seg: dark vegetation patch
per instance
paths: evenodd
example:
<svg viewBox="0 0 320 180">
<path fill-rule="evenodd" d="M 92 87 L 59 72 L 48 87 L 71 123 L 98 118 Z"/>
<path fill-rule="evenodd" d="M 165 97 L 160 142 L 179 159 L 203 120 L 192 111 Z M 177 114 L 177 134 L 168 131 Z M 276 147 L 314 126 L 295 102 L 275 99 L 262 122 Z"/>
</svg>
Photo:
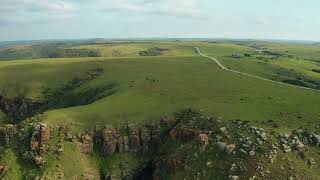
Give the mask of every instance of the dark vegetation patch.
<svg viewBox="0 0 320 180">
<path fill-rule="evenodd" d="M 320 73 L 320 69 L 312 69 L 313 72 Z"/>
<path fill-rule="evenodd" d="M 11 48 L 7 49 L 5 49 L 1 51 L 0 52 L 0 60 L 7 60 L 18 59 L 31 58 L 32 56 L 32 52 L 30 51 L 22 50 L 18 50 Z"/>
<path fill-rule="evenodd" d="M 42 107 L 43 103 L 41 102 L 35 102 L 31 99 L 20 95 L 12 99 L 10 99 L 3 96 L 0 96 L 0 108 L 7 116 L 10 120 L 14 122 L 18 122 L 26 118 L 26 117 L 30 117 L 37 113 L 38 109 L 40 109 Z"/>
<path fill-rule="evenodd" d="M 41 58 L 58 58 L 67 57 L 65 58 L 72 57 L 101 57 L 102 55 L 100 51 L 99 50 L 89 49 L 74 49 L 72 48 L 73 44 L 65 43 L 46 43 L 42 44 L 37 44 L 21 48 L 16 48 L 14 47 L 1 50 L 0 51 L 0 60 L 26 59 L 29 59 L 34 58 L 32 59 Z"/>
<path fill-rule="evenodd" d="M 266 50 L 262 52 L 263 54 L 268 55 L 275 56 L 279 56 L 277 57 L 284 55 L 278 52 L 274 52 Z"/>
<path fill-rule="evenodd" d="M 285 83 L 286 83 L 299 86 L 311 88 L 316 89 L 320 89 L 320 81 L 305 77 L 298 77 L 295 79 L 287 79 L 282 81 Z"/>
<path fill-rule="evenodd" d="M 23 95 L 20 95 L 12 99 L 7 98 L 4 96 L 0 96 L 0 107 L 2 111 L 6 114 L 8 119 L 12 122 L 16 123 L 33 116 L 38 113 L 44 112 L 50 109 L 64 108 L 82 105 L 90 104 L 100 99 L 111 95 L 116 92 L 115 88 L 116 84 L 112 83 L 106 84 L 102 86 L 98 86 L 93 88 L 84 88 L 80 90 L 77 89 L 90 82 L 99 76 L 105 71 L 101 68 L 97 68 L 95 69 L 91 69 L 83 74 L 82 76 L 75 77 L 60 87 L 54 89 L 52 88 L 45 88 L 42 93 L 43 95 L 43 100 L 40 102 L 36 102 L 29 98 Z"/>
<path fill-rule="evenodd" d="M 41 54 L 44 56 L 42 57 L 55 58 L 72 57 L 100 57 L 102 56 L 101 52 L 97 50 L 87 49 L 53 49 Z"/>
<path fill-rule="evenodd" d="M 286 83 L 299 86 L 305 87 L 309 87 L 309 85 L 303 81 L 302 80 L 292 79 L 287 79 L 289 80 L 285 80 L 282 82 Z"/>
<path fill-rule="evenodd" d="M 247 53 L 244 53 L 244 56 L 247 57 L 251 57 L 251 54 Z"/>
<path fill-rule="evenodd" d="M 230 56 L 229 57 L 236 59 L 241 59 L 242 57 L 242 56 L 237 54 L 233 54 Z"/>
<path fill-rule="evenodd" d="M 166 51 L 169 51 L 169 49 L 167 49 L 156 47 L 152 47 L 154 48 L 150 48 L 144 51 L 140 51 L 139 54 L 141 56 L 159 56 L 164 55 L 162 54 Z"/>
<path fill-rule="evenodd" d="M 148 76 L 147 78 L 146 76 L 146 80 L 151 83 L 155 83 L 159 81 L 158 79 L 152 76 Z"/>
</svg>

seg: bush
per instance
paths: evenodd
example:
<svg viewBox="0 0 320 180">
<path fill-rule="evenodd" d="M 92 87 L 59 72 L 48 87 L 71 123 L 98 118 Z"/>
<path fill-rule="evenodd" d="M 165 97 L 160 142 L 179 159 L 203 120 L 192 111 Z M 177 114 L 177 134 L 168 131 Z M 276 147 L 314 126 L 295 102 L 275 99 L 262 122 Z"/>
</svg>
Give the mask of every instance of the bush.
<svg viewBox="0 0 320 180">
<path fill-rule="evenodd" d="M 312 69 L 313 72 L 320 73 L 320 69 Z"/>
<path fill-rule="evenodd" d="M 154 48 L 150 48 L 145 51 L 140 51 L 139 54 L 141 56 L 159 56 L 163 55 L 163 52 L 168 51 L 168 49 L 164 49 L 157 47 L 152 47 Z"/>
<path fill-rule="evenodd" d="M 286 83 L 299 86 L 306 87 L 310 87 L 308 84 L 303 81 L 299 80 L 285 80 L 282 82 Z"/>
</svg>

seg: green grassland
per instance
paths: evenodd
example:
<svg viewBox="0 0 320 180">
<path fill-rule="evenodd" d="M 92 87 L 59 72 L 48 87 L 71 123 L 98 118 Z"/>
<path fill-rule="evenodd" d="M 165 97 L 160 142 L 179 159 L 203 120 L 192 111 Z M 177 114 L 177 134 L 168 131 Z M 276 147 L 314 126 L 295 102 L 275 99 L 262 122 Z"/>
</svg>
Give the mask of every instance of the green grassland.
<svg viewBox="0 0 320 180">
<path fill-rule="evenodd" d="M 93 42 L 87 43 L 74 43 L 70 42 L 50 43 L 37 43 L 26 45 L 18 45 L 10 46 L 0 49 L 0 60 L 5 61 L 5 60 L 38 59 L 45 58 L 66 57 L 131 57 L 135 57 L 140 56 L 139 52 L 147 50 L 154 47 L 165 49 L 162 54 L 164 56 L 185 56 L 196 55 L 193 47 L 182 43 L 170 41 L 156 41 L 152 42 L 148 41 L 143 42 Z M 76 52 L 66 54 L 65 50 L 72 50 Z M 89 51 L 95 52 L 93 56 L 87 53 Z"/>
<path fill-rule="evenodd" d="M 135 57 L 139 56 L 139 51 L 143 51 L 149 48 L 156 47 L 163 48 L 169 50 L 164 52 L 163 56 L 189 56 L 196 55 L 196 54 L 192 46 L 187 45 L 189 44 L 185 44 L 174 42 L 148 42 L 132 43 L 128 42 L 126 43 L 111 43 L 101 44 L 87 45 L 75 46 L 74 48 L 94 49 L 99 51 L 102 52 L 102 56 L 107 57 Z"/>
<path fill-rule="evenodd" d="M 269 127 L 263 123 L 272 119 L 278 126 L 277 131 L 288 132 L 298 127 L 313 128 L 320 120 L 320 97 L 319 92 L 260 80 L 222 70 L 211 60 L 200 56 L 195 52 L 194 47 L 200 47 L 203 52 L 220 60 L 229 68 L 279 81 L 290 79 L 314 80 L 318 81 L 320 77 L 319 73 L 312 71 L 312 69 L 320 69 L 318 62 L 318 48 L 310 45 L 302 45 L 282 44 L 263 42 L 232 42 L 228 41 L 204 42 L 188 41 L 184 42 L 172 41 L 160 41 L 158 42 L 137 42 L 88 44 L 72 45 L 67 48 L 91 49 L 100 51 L 104 57 L 60 58 L 4 61 L 0 62 L 0 86 L 1 94 L 12 97 L 22 94 L 36 101 L 41 101 L 45 98 L 43 93 L 46 88 L 57 89 L 76 77 L 81 77 L 87 72 L 93 69 L 102 68 L 103 72 L 94 79 L 86 82 L 71 91 L 76 94 L 83 92 L 91 88 L 99 87 L 110 84 L 115 84 L 113 93 L 89 104 L 50 109 L 44 112 L 39 120 L 51 127 L 67 126 L 74 135 L 87 130 L 91 130 L 97 125 L 110 125 L 118 127 L 128 122 L 139 123 L 151 122 L 153 118 L 171 114 L 185 108 L 192 108 L 200 110 L 205 116 L 212 115 L 220 117 L 224 120 L 242 119 L 256 125 Z M 82 173 L 90 172 L 97 176 L 101 167 L 106 167 L 115 172 L 120 168 L 112 162 L 127 161 L 133 167 L 144 165 L 143 159 L 135 157 L 130 154 L 117 155 L 109 158 L 103 158 L 97 155 L 87 155 L 81 154 L 74 143 L 67 142 L 63 145 L 65 150 L 61 159 L 57 160 L 54 155 L 48 157 L 49 168 L 45 170 L 44 176 L 53 177 L 57 166 L 62 169 L 66 179 L 79 179 Z M 1 162 L 6 161 L 14 170 L 9 173 L 9 179 L 21 179 L 23 164 L 19 163 L 16 153 L 8 149 L 2 152 Z M 138 53 L 154 47 L 168 49 L 163 55 L 155 57 L 141 57 Z M 194 153 L 183 147 L 193 147 L 193 144 L 177 144 L 171 145 L 169 141 L 168 151 L 173 150 L 172 154 L 181 152 Z M 192 166 L 201 169 L 204 164 L 200 165 L 196 160 L 202 160 L 209 157 L 218 162 L 221 160 L 213 156 L 218 152 L 214 152 L 201 156 L 193 162 Z M 259 54 L 256 48 L 257 44 L 269 51 L 282 53 L 287 55 L 275 58 L 273 54 Z M 180 178 L 186 175 L 177 173 L 170 178 Z M 294 161 L 297 165 L 306 168 L 300 161 Z M 308 81 L 309 86 L 316 88 L 315 84 Z M 232 57 L 233 54 L 240 55 L 240 59 Z M 0 118 L 5 121 L 5 115 L 1 113 Z M 312 170 L 308 170 L 309 174 L 316 173 Z M 26 56 L 22 58 L 32 58 L 32 56 Z M 316 153 L 317 149 L 310 152 Z"/>
<path fill-rule="evenodd" d="M 1 77 L 5 77 L 6 81 L 2 81 L 1 87 L 8 87 L 9 92 L 14 92 L 17 88 L 9 89 L 10 84 L 18 84 L 22 87 L 26 87 L 28 93 L 33 97 L 41 97 L 41 86 L 53 87 L 70 79 L 74 76 L 94 67 L 102 67 L 105 71 L 103 75 L 80 88 L 95 86 L 102 84 L 117 83 L 117 93 L 89 105 L 49 111 L 45 113 L 45 122 L 55 126 L 60 123 L 81 124 L 77 128 L 85 129 L 98 124 L 118 124 L 124 121 L 145 121 L 152 117 L 173 112 L 186 107 L 192 107 L 203 110 L 208 114 L 214 114 L 228 119 L 239 118 L 254 121 L 259 120 L 272 119 L 286 126 L 295 126 L 304 125 L 318 120 L 319 114 L 319 97 L 317 92 L 289 87 L 233 74 L 219 69 L 214 62 L 202 57 L 177 57 L 173 58 L 163 57 L 147 58 L 102 59 L 98 60 L 74 59 L 66 61 L 62 59 L 46 61 L 46 60 L 34 62 L 30 61 L 8 62 L 4 63 L 1 68 Z M 148 81 L 148 77 L 155 78 L 156 82 Z M 298 122 L 293 124 L 287 122 Z"/>
<path fill-rule="evenodd" d="M 245 77 L 220 70 L 213 62 L 204 57 L 170 57 L 122 58 L 105 58 L 52 59 L 39 61 L 14 61 L 1 63 L 1 71 L 0 75 L 3 80 L 0 85 L 13 94 L 16 90 L 27 91 L 32 98 L 41 98 L 41 91 L 43 87 L 55 87 L 81 74 L 90 68 L 101 67 L 106 70 L 103 75 L 86 86 L 94 86 L 112 82 L 118 84 L 117 93 L 90 105 L 46 112 L 46 121 L 54 124 L 60 121 L 75 122 L 82 124 L 86 129 L 92 120 L 94 124 L 113 123 L 125 121 L 144 121 L 154 115 L 173 112 L 184 107 L 192 106 L 203 109 L 208 113 L 213 113 L 226 118 L 242 118 L 250 120 L 275 119 L 281 123 L 287 120 L 293 121 L 303 113 L 305 119 L 298 122 L 305 123 L 316 120 L 318 104 L 309 102 L 317 102 L 317 93 L 297 89 Z M 226 56 L 239 53 L 252 52 L 250 48 L 240 45 L 228 43 L 207 43 L 191 42 L 187 43 L 189 47 L 198 46 L 206 53 L 220 59 L 230 68 L 278 80 L 282 78 L 276 71 L 282 69 L 294 69 L 298 72 L 318 78 L 319 74 L 309 70 L 317 67 L 314 63 L 307 61 L 300 61 L 292 59 L 284 59 L 266 63 L 252 57 L 235 60 Z M 137 52 L 136 48 L 144 46 L 148 48 L 154 46 L 141 43 L 130 45 L 126 43 L 118 45 L 102 45 L 116 49 L 127 52 Z M 180 45 L 174 41 L 173 45 L 160 47 L 172 48 Z M 145 80 L 149 77 L 157 79 L 155 83 Z M 189 49 L 189 54 L 194 53 L 193 49 Z M 188 46 L 184 44 L 180 49 Z M 293 107 L 283 106 L 285 104 Z"/>
<path fill-rule="evenodd" d="M 231 42 L 213 43 L 209 44 L 205 43 L 199 45 L 205 53 L 222 61 L 222 62 L 226 67 L 246 73 L 274 80 L 283 82 L 287 80 L 292 80 L 297 81 L 307 87 L 318 89 L 320 88 L 320 80 L 319 82 L 320 73 L 314 72 L 314 70 L 320 69 L 319 60 L 319 47 L 316 45 L 309 45 L 276 43 L 253 41 L 255 42 Z M 232 57 L 232 55 L 235 55 L 239 58 Z M 249 57 L 244 55 L 249 53 Z"/>
</svg>

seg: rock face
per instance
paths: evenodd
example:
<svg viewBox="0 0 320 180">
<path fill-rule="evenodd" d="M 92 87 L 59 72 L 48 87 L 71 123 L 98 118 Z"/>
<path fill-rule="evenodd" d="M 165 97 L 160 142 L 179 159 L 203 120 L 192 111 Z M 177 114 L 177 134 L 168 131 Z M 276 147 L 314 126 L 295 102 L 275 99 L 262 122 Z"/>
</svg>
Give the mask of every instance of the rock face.
<svg viewBox="0 0 320 180">
<path fill-rule="evenodd" d="M 2 166 L 1 164 L 0 169 L 0 179 L 1 179 L 5 177 L 7 172 L 10 170 L 10 167 L 5 165 L 6 166 Z"/>
<path fill-rule="evenodd" d="M 10 99 L 2 96 L 0 96 L 0 108 L 11 120 L 16 121 L 20 121 L 35 114 L 35 113 L 39 107 L 41 107 L 42 104 L 37 102 L 33 102 L 31 99 L 21 96 L 15 97 L 14 99 Z"/>
<path fill-rule="evenodd" d="M 7 124 L 2 127 L 0 127 L 0 143 L 6 145 L 8 145 L 9 144 L 11 139 L 16 135 L 17 131 L 16 127 L 14 125 L 10 124 Z"/>
<path fill-rule="evenodd" d="M 41 124 L 37 124 L 32 135 L 30 147 L 32 148 L 30 149 L 36 152 L 36 153 L 41 155 L 42 154 L 46 151 L 46 145 L 48 141 L 50 138 L 50 128 L 48 128 L 45 124 L 39 123 Z"/>
<path fill-rule="evenodd" d="M 186 128 L 175 128 L 170 131 L 170 136 L 172 140 L 179 140 L 186 141 L 194 139 L 198 137 L 202 132 L 201 130 Z"/>
<path fill-rule="evenodd" d="M 87 133 L 83 134 L 82 133 L 80 140 L 78 144 L 80 149 L 80 152 L 87 154 L 89 154 L 93 152 L 93 138 L 91 134 Z"/>
<path fill-rule="evenodd" d="M 208 135 L 204 134 L 199 134 L 199 139 L 201 143 L 201 146 L 202 150 L 205 150 L 206 147 L 209 143 L 209 139 Z"/>
<path fill-rule="evenodd" d="M 123 140 L 122 138 L 119 138 L 119 134 L 117 130 L 112 128 L 106 128 L 102 130 L 101 135 L 101 140 L 103 151 L 104 154 L 108 156 L 109 155 L 111 155 L 115 153 L 117 149 L 117 143 L 118 145 L 118 150 L 122 151 L 121 150 L 121 146 L 124 146 L 120 143 L 124 141 Z"/>
<path fill-rule="evenodd" d="M 155 128 L 157 129 L 153 129 L 151 132 L 151 134 L 148 145 L 149 145 L 149 149 L 153 152 L 157 151 L 160 147 L 162 142 L 161 139 L 161 133 L 159 128 Z"/>
<path fill-rule="evenodd" d="M 312 138 L 311 138 L 313 142 L 314 145 L 319 146 L 320 144 L 320 135 L 314 134 L 311 135 Z"/>
<path fill-rule="evenodd" d="M 145 126 L 141 128 L 130 124 L 127 128 L 129 133 L 120 133 L 118 129 L 113 128 L 109 127 L 105 127 L 96 129 L 94 137 L 94 142 L 102 148 L 101 150 L 104 155 L 108 156 L 112 155 L 117 152 L 121 153 L 124 152 L 136 152 L 140 151 L 145 152 L 150 151 L 154 152 L 160 147 L 161 141 L 161 132 L 159 126 Z"/>
<path fill-rule="evenodd" d="M 128 127 L 129 131 L 129 144 L 130 150 L 135 151 L 137 151 L 140 146 L 140 138 L 139 136 L 140 132 L 138 128 L 132 125 L 133 126 L 130 126 Z"/>
</svg>

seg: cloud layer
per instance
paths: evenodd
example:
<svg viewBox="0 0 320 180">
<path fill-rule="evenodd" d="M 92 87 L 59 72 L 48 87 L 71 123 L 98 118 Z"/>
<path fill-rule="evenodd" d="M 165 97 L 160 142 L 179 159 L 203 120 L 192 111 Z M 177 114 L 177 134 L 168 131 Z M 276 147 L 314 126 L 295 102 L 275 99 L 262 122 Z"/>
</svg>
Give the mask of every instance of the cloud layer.
<svg viewBox="0 0 320 180">
<path fill-rule="evenodd" d="M 195 0 L 98 0 L 99 6 L 103 9 L 107 11 L 111 10 L 118 11 L 125 11 L 133 13 L 144 13 L 158 15 L 176 16 L 180 17 L 191 18 L 200 18 L 204 17 L 204 12 L 200 10 Z"/>
<path fill-rule="evenodd" d="M 221 1 L 217 0 L 0 0 L 0 40 L 21 39 L 73 38 L 109 37 L 212 37 L 277 38 L 300 39 L 320 39 L 319 33 L 320 29 L 319 12 L 320 0 L 315 0 L 302 1 L 298 0 L 268 0 L 262 1 L 244 0 L 240 1 L 234 0 L 225 0 Z"/>
<path fill-rule="evenodd" d="M 17 0 L 1 0 L 0 13 L 0 24 L 8 24 L 38 22 L 45 22 L 57 20 L 62 20 L 75 17 L 84 12 L 93 12 L 116 13 L 120 13 L 141 14 L 175 16 L 182 18 L 204 18 L 204 13 L 197 8 L 197 4 L 195 0 L 89 0 Z"/>
</svg>

